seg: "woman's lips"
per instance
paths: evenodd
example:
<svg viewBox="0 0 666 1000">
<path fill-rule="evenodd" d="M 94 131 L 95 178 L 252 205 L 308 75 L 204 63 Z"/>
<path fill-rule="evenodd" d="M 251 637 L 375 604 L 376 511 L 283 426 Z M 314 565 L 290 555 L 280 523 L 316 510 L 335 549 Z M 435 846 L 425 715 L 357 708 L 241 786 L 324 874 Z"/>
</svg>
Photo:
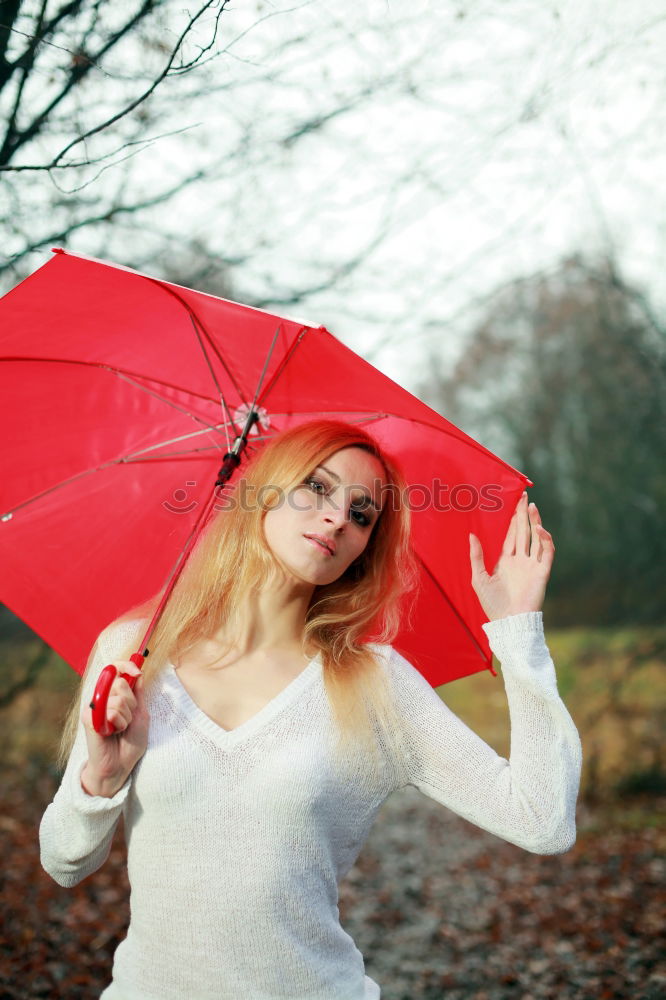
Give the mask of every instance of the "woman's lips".
<svg viewBox="0 0 666 1000">
<path fill-rule="evenodd" d="M 334 555 L 334 547 L 332 543 L 319 536 L 313 535 L 304 535 L 305 538 L 313 545 L 330 556 Z"/>
</svg>

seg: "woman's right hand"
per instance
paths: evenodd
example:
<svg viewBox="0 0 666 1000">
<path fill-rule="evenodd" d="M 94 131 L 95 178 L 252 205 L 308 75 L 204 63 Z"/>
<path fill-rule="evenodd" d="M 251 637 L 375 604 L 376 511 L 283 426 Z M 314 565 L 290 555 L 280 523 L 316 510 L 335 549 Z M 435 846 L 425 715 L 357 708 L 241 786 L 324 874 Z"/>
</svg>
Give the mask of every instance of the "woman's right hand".
<svg viewBox="0 0 666 1000">
<path fill-rule="evenodd" d="M 92 720 L 92 711 L 88 703 L 82 708 L 81 719 L 84 726 L 88 749 L 88 759 L 81 773 L 81 784 L 86 794 L 111 798 L 121 788 L 138 761 L 143 755 L 147 746 L 149 717 L 145 704 L 143 688 L 143 677 L 139 677 L 133 691 L 120 673 L 134 675 L 142 673 L 133 662 L 121 660 L 113 663 L 119 672 L 110 689 L 107 708 L 107 719 L 114 725 L 116 732 L 106 738 L 95 731 Z"/>
</svg>

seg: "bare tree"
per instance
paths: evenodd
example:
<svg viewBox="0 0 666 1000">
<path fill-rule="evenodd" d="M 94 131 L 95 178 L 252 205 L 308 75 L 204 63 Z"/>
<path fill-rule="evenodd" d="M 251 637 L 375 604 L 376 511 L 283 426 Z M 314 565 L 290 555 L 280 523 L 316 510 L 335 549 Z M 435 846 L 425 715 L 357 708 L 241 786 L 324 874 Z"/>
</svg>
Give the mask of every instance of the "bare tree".
<svg viewBox="0 0 666 1000">
<path fill-rule="evenodd" d="M 0 267 L 11 268 L 36 246 L 61 241 L 69 234 L 83 228 L 103 225 L 168 200 L 196 177 L 196 172 L 147 190 L 127 190 L 122 183 L 91 187 L 105 173 L 152 144 L 157 137 L 151 130 L 160 121 L 160 105 L 155 102 L 172 80 L 184 77 L 205 62 L 216 41 L 220 20 L 229 0 L 210 0 L 184 12 L 169 0 L 136 0 L 124 4 L 99 0 L 71 0 L 57 4 L 46 0 L 9 0 L 0 5 L 0 106 L 4 125 L 0 143 L 0 168 L 4 214 L 14 250 Z M 37 180 L 47 174 L 49 186 Z"/>
<path fill-rule="evenodd" d="M 222 39 L 219 25 L 230 0 L 209 0 L 188 11 L 173 0 L 141 0 L 120 4 L 112 0 L 71 0 L 58 5 L 48 0 L 19 0 L 3 4 L 0 19 L 0 107 L 6 124 L 0 142 L 0 212 L 6 226 L 0 270 L 11 284 L 31 269 L 30 253 L 84 237 L 84 250 L 117 259 L 207 288 L 229 290 L 230 273 L 245 264 L 265 238 L 260 230 L 251 242 L 226 240 L 224 249 L 189 230 L 182 209 L 166 213 L 165 206 L 206 179 L 209 189 L 229 191 L 229 203 L 236 204 L 248 194 L 247 176 L 266 172 L 280 153 L 297 158 L 296 146 L 306 143 L 337 119 L 350 114 L 385 91 L 394 93 L 403 86 L 395 66 L 373 67 L 370 73 L 329 90 L 316 89 L 276 121 L 278 134 L 259 134 L 262 121 L 255 109 L 246 117 L 238 109 L 252 91 L 251 108 L 262 107 L 265 95 L 281 90 L 291 99 L 296 91 L 289 75 L 290 63 L 304 70 L 318 64 L 330 41 L 326 32 L 305 39 L 300 31 L 274 30 L 257 62 L 235 56 L 230 50 L 258 24 L 291 11 L 258 1 L 244 28 L 237 21 Z M 361 245 L 314 276 L 272 291 L 271 305 L 291 306 L 307 295 L 329 289 L 362 263 L 381 242 L 385 231 L 381 222 Z M 347 57 L 363 43 L 354 41 L 341 19 L 336 44 L 347 48 Z M 221 143 L 212 140 L 211 108 L 220 121 Z M 249 292 L 244 297 L 258 306 L 266 304 L 266 298 Z"/>
<path fill-rule="evenodd" d="M 189 14 L 177 0 L 27 0 L 4 4 L 4 69 L 12 78 L 0 90 L 0 109 L 14 125 L 6 146 L 15 150 L 0 179 L 0 216 L 7 221 L 2 243 L 5 285 L 34 267 L 53 243 L 156 273 L 173 273 L 173 260 L 188 260 L 188 280 L 202 285 L 232 276 L 238 297 L 267 308 L 306 307 L 306 315 L 339 333 L 380 363 L 393 354 L 399 379 L 413 381 L 424 344 L 445 332 L 450 342 L 462 338 L 480 298 L 521 271 L 521 256 L 547 265 L 571 250 L 570 231 L 578 219 L 593 232 L 596 245 L 623 264 L 629 231 L 644 222 L 640 246 L 654 242 L 660 218 L 646 165 L 655 162 L 655 138 L 661 131 L 659 40 L 666 28 L 660 0 L 610 4 L 600 20 L 594 0 L 572 5 L 531 1 L 476 4 L 337 0 L 255 0 L 247 4 L 201 3 Z M 649 104 L 650 116 L 617 112 Z M 111 46 L 132 11 L 136 22 Z M 642 287 L 649 301 L 651 275 Z"/>
<path fill-rule="evenodd" d="M 511 283 L 488 303 L 486 318 L 475 331 L 461 360 L 447 377 L 432 377 L 423 390 L 430 401 L 480 440 L 515 463 L 535 482 L 534 496 L 558 549 L 550 596 L 552 613 L 564 622 L 660 622 L 665 596 L 662 567 L 666 558 L 666 471 L 660 457 L 666 450 L 666 338 L 641 305 L 641 296 L 625 285 L 605 261 L 594 267 L 572 258 L 555 271 Z"/>
</svg>

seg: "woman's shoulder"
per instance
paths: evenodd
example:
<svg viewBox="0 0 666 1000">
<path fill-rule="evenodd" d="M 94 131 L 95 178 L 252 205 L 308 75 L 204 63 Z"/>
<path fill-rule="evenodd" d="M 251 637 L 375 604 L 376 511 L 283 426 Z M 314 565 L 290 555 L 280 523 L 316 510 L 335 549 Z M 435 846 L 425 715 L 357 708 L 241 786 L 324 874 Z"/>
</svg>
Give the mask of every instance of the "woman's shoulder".
<svg viewBox="0 0 666 1000">
<path fill-rule="evenodd" d="M 388 644 L 384 644 L 373 642 L 368 642 L 365 647 L 372 652 L 377 660 L 382 664 L 389 664 L 394 651 L 392 646 Z"/>
<path fill-rule="evenodd" d="M 127 652 L 127 648 L 134 643 L 138 644 L 148 625 L 148 619 L 137 618 L 120 619 L 113 620 L 100 634 L 97 640 L 97 646 L 104 656 L 111 658 L 119 658 Z"/>
<path fill-rule="evenodd" d="M 424 700 L 429 703 L 434 700 L 441 703 L 441 699 L 431 684 L 416 666 L 392 645 L 370 643 L 383 669 L 388 682 L 396 698 L 401 702 L 420 703 Z"/>
<path fill-rule="evenodd" d="M 393 646 L 389 644 L 373 643 L 367 643 L 368 647 L 372 650 L 381 666 L 390 676 L 398 678 L 408 676 L 412 676 L 421 677 L 422 676 L 414 665 L 407 659 Z"/>
</svg>

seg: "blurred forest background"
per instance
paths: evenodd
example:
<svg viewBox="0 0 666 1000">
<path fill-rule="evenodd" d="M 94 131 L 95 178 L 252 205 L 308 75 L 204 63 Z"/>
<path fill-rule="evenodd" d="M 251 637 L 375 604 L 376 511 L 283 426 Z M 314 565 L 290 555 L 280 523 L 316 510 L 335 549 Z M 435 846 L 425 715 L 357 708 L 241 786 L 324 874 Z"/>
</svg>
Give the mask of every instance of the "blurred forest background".
<svg viewBox="0 0 666 1000">
<path fill-rule="evenodd" d="M 341 894 L 341 911 L 388 999 L 655 998 L 666 995 L 666 974 L 659 964 L 664 800 L 666 486 L 665 73 L 666 13 L 654 0 L 425 2 L 207 2 L 185 7 L 170 0 L 9 0 L 0 4 L 0 292 L 8 291 L 60 245 L 234 299 L 319 323 L 535 481 L 531 492 L 558 547 L 544 615 L 562 694 L 581 732 L 585 757 L 577 846 L 564 858 L 534 859 L 415 800 L 387 807 Z M 95 997 L 108 980 L 111 956 L 127 920 L 121 839 L 104 870 L 70 894 L 53 886 L 39 868 L 36 843 L 38 819 L 57 786 L 54 747 L 77 677 L 7 609 L 0 606 L 0 739 L 3 804 L 0 831 L 6 858 L 0 926 L 0 998 Z M 486 674 L 448 684 L 441 697 L 499 752 L 509 754 L 507 709 L 501 687 Z M 470 890 L 477 926 L 453 902 L 462 885 Z"/>
</svg>

